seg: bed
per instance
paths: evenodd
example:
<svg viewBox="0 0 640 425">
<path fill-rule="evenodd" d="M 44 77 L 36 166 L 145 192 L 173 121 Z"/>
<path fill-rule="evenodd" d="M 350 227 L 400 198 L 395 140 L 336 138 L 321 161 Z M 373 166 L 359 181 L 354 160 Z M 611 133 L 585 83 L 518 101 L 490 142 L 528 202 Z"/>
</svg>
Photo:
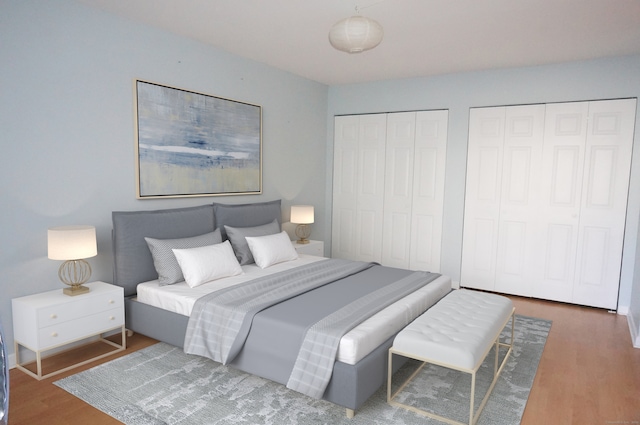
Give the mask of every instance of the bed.
<svg viewBox="0 0 640 425">
<path fill-rule="evenodd" d="M 234 291 L 257 282 L 277 282 L 286 276 L 308 270 L 328 270 L 357 267 L 363 269 L 335 280 L 353 282 L 351 288 L 360 288 L 368 285 L 355 285 L 385 276 L 395 283 L 418 279 L 412 271 L 390 268 L 374 264 L 353 265 L 346 261 L 303 255 L 262 268 L 243 257 L 245 248 L 233 246 L 233 252 L 238 258 L 242 272 L 205 284 L 192 286 L 195 274 L 185 268 L 183 280 L 168 284 L 161 282 L 172 269 L 160 270 L 157 263 L 159 256 L 155 243 L 162 245 L 165 241 L 186 240 L 192 241 L 204 236 L 230 242 L 250 236 L 248 240 L 256 243 L 279 236 L 261 237 L 281 230 L 281 200 L 248 204 L 229 204 L 215 203 L 193 207 L 148 211 L 113 211 L 114 284 L 124 288 L 127 329 L 188 350 L 193 348 L 194 319 L 190 322 L 190 315 L 207 310 L 201 307 L 204 298 L 234 297 Z M 369 318 L 364 319 L 340 337 L 328 382 L 321 393 L 321 398 L 346 408 L 349 417 L 386 381 L 387 353 L 395 334 L 451 290 L 451 280 L 446 276 L 428 275 L 429 283 L 413 289 L 403 289 L 407 295 L 375 309 L 381 310 Z M 297 310 L 314 310 L 303 306 L 331 304 L 336 299 L 347 299 L 335 310 L 349 310 L 361 300 L 372 298 L 349 289 L 343 289 L 351 295 L 342 296 L 337 283 L 326 284 L 314 283 L 318 289 L 297 289 L 301 294 L 289 301 L 276 303 L 273 307 L 265 308 L 247 321 L 252 324 L 247 331 L 247 339 L 234 356 L 223 361 L 233 367 L 288 385 L 282 377 L 283 370 L 299 363 L 294 354 L 281 355 L 280 350 L 297 339 L 285 340 L 287 330 L 294 325 L 311 328 L 313 324 L 298 324 L 301 319 L 289 320 Z M 263 265 L 265 256 L 256 249 L 255 261 Z M 275 332 L 276 337 L 269 336 L 268 326 L 281 326 Z M 310 301 L 316 292 L 325 298 L 323 302 Z M 305 279 L 289 277 L 293 285 Z M 176 250 L 181 255 L 198 250 Z M 275 344 L 269 342 L 280 335 L 285 335 Z M 229 242 L 214 245 L 220 248 Z"/>
</svg>

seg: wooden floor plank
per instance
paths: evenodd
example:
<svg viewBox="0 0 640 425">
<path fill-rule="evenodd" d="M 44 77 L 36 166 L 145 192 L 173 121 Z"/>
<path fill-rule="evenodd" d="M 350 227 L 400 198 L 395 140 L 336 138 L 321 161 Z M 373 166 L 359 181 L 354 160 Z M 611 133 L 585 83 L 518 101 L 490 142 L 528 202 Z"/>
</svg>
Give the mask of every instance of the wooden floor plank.
<svg viewBox="0 0 640 425">
<path fill-rule="evenodd" d="M 522 421 L 522 425 L 555 424 L 583 424 L 640 423 L 640 349 L 633 349 L 626 317 L 610 313 L 603 310 L 511 296 L 518 314 L 547 319 L 553 322 Z M 54 385 L 54 381 L 150 345 L 156 341 L 135 333 L 127 342 L 128 347 L 126 351 L 41 381 L 36 380 L 13 368 L 10 375 L 10 400 L 9 425 L 75 425 L 79 424 L 108 425 L 120 423 Z M 74 361 L 74 352 L 70 352 L 59 363 Z"/>
</svg>

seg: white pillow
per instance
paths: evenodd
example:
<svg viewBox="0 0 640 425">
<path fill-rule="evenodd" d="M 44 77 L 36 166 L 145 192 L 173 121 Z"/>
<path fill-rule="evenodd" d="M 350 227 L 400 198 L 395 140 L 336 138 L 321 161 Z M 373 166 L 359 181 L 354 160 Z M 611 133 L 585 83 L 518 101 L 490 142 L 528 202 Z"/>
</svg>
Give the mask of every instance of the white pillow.
<svg viewBox="0 0 640 425">
<path fill-rule="evenodd" d="M 297 259 L 298 255 L 289 238 L 285 230 L 280 233 L 271 235 L 255 237 L 246 237 L 247 242 L 256 263 L 259 267 L 263 269 L 275 264 L 283 262 Z"/>
<path fill-rule="evenodd" d="M 243 270 L 237 260 L 229 241 L 222 242 L 224 243 L 189 249 L 172 249 L 184 276 L 187 285 L 192 288 L 211 281 L 222 278 L 242 274 Z"/>
</svg>

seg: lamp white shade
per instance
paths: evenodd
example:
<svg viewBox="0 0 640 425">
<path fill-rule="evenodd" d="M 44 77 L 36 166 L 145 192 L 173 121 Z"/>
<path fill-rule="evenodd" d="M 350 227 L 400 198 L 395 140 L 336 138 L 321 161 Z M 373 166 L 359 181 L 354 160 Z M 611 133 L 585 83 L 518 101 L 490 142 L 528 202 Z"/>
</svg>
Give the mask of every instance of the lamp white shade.
<svg viewBox="0 0 640 425">
<path fill-rule="evenodd" d="M 48 258 L 54 260 L 77 260 L 92 257 L 97 255 L 97 251 L 96 230 L 94 226 L 82 225 L 76 225 L 74 226 L 65 226 L 53 227 L 48 229 Z"/>
<path fill-rule="evenodd" d="M 290 222 L 296 224 L 309 224 L 314 223 L 314 207 L 310 205 L 295 205 L 291 207 L 291 215 Z"/>
<path fill-rule="evenodd" d="M 338 22 L 330 29 L 329 36 L 329 40 L 332 46 L 338 50 L 350 53 L 359 53 L 373 48 L 380 44 L 382 40 L 384 32 L 382 26 L 375 20 L 358 15 L 344 19 Z"/>
</svg>

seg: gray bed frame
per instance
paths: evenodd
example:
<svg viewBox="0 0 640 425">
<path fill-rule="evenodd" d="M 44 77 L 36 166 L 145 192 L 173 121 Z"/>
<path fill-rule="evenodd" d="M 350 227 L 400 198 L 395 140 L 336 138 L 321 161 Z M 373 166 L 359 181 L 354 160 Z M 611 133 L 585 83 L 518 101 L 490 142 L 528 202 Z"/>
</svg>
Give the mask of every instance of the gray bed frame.
<svg viewBox="0 0 640 425">
<path fill-rule="evenodd" d="M 150 252 L 144 238 L 170 239 L 195 236 L 210 232 L 225 225 L 236 227 L 249 227 L 269 223 L 276 219 L 281 223 L 281 200 L 249 204 L 227 204 L 215 203 L 194 207 L 147 211 L 117 211 L 113 213 L 114 284 L 124 288 L 125 297 L 125 317 L 127 329 L 178 347 L 183 347 L 188 317 L 136 301 L 136 287 L 138 283 L 156 279 L 157 275 Z M 333 376 L 322 398 L 347 409 L 347 416 L 351 417 L 362 404 L 386 382 L 387 372 L 387 353 L 392 344 L 393 335 L 355 365 L 335 362 Z M 393 367 L 396 371 L 405 360 L 399 357 Z"/>
</svg>

